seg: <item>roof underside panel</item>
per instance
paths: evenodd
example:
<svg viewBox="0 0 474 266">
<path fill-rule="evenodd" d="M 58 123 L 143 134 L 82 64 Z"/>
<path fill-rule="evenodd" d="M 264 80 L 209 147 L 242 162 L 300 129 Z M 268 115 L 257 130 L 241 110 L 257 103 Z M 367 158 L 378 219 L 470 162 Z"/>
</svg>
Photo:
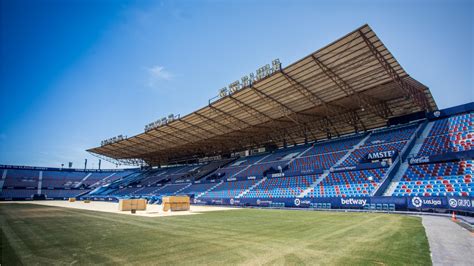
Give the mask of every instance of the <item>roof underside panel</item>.
<svg viewBox="0 0 474 266">
<path fill-rule="evenodd" d="M 270 144 L 281 146 L 285 143 L 300 143 L 307 139 L 311 140 L 346 134 L 377 127 L 384 126 L 389 118 L 421 111 L 434 111 L 437 107 L 428 88 L 408 75 L 367 24 L 340 39 L 260 81 L 253 84 L 166 125 L 118 142 L 88 150 L 93 153 L 115 159 L 142 159 L 150 165 L 166 164 L 201 157 L 228 153 Z"/>
</svg>

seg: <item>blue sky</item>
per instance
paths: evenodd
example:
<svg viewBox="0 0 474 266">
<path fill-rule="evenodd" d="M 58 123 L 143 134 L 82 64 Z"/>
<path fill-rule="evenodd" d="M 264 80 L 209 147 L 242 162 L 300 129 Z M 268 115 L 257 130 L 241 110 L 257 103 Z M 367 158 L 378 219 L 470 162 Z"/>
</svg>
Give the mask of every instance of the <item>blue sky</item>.
<svg viewBox="0 0 474 266">
<path fill-rule="evenodd" d="M 99 144 L 101 140 L 120 134 L 131 136 L 143 131 L 144 125 L 170 113 L 185 115 L 207 104 L 208 99 L 216 95 L 218 89 L 276 58 L 281 60 L 283 67 L 324 46 L 365 23 L 370 25 L 410 75 L 429 86 L 440 109 L 473 101 L 473 72 L 474 1 L 244 1 L 211 1 L 29 0 L 2 0 L 0 20 L 0 86 L 0 164 L 33 165 L 59 167 L 61 163 L 73 162 L 75 167 L 81 167 L 85 158 L 89 158 L 89 167 L 97 167 L 97 159 L 84 151 Z"/>
</svg>

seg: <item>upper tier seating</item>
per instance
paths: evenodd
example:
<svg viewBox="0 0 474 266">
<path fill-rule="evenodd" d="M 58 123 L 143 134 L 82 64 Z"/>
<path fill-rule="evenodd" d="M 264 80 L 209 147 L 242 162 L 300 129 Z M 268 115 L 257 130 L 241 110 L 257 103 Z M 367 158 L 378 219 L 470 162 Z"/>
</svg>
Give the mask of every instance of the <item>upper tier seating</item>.
<svg viewBox="0 0 474 266">
<path fill-rule="evenodd" d="M 368 146 L 380 144 L 384 143 L 397 142 L 407 140 L 409 140 L 416 130 L 419 124 L 415 124 L 411 125 L 397 128 L 389 128 L 373 132 L 364 144 L 363 146 Z"/>
<path fill-rule="evenodd" d="M 318 176 L 316 175 L 311 175 L 307 176 L 288 177 L 274 178 L 269 178 L 254 188 L 244 195 L 244 198 L 278 198 L 295 197 L 302 193 L 304 190 L 317 180 Z"/>
<path fill-rule="evenodd" d="M 109 184 L 115 181 L 133 173 L 133 171 L 129 170 L 124 170 L 126 171 L 112 172 L 102 172 L 94 173 L 86 180 L 85 180 L 83 184 L 88 187 L 97 187 L 102 186 L 106 184 Z"/>
<path fill-rule="evenodd" d="M 331 168 L 335 163 L 345 155 L 347 151 L 342 151 L 338 152 L 328 153 L 310 156 L 306 156 L 298 158 L 291 162 L 289 166 L 289 171 L 302 170 L 327 169 Z"/>
<path fill-rule="evenodd" d="M 447 118 L 442 119 L 435 121 L 431 130 L 428 136 L 432 136 L 443 135 L 451 133 L 462 132 L 474 132 L 474 113 L 469 113 L 467 114 L 463 114 Z"/>
<path fill-rule="evenodd" d="M 226 167 L 219 169 L 215 172 L 217 175 L 222 176 L 225 178 L 229 178 L 240 172 L 244 169 L 250 166 L 246 165 L 242 165 L 244 166 L 232 166 Z"/>
<path fill-rule="evenodd" d="M 359 164 L 360 160 L 369 153 L 395 150 L 398 152 L 402 151 L 402 150 L 407 142 L 408 141 L 399 141 L 401 142 L 396 142 L 378 145 L 375 145 L 362 147 L 353 151 L 341 164 L 341 166 L 350 166 Z"/>
<path fill-rule="evenodd" d="M 393 194 L 393 196 L 474 196 L 474 184 L 472 179 L 474 172 L 474 161 L 469 160 L 467 161 L 440 163 L 416 165 L 411 165 L 407 170 L 403 176 Z"/>
<path fill-rule="evenodd" d="M 262 154 L 254 155 L 242 157 L 240 158 L 234 162 L 226 166 L 227 167 L 228 167 L 247 166 L 255 163 L 261 160 L 265 157 L 269 155 L 270 154 L 266 153 Z M 223 169 L 225 168 L 224 166 Z"/>
<path fill-rule="evenodd" d="M 474 145 L 474 113 L 469 113 L 435 121 L 431 130 L 428 136 L 424 141 L 417 155 L 418 156 L 427 156 L 440 154 L 450 152 L 468 151 L 473 149 Z"/>
<path fill-rule="evenodd" d="M 247 180 L 243 181 L 239 181 L 223 182 L 223 183 L 212 190 L 202 195 L 202 198 L 233 198 L 237 196 L 250 187 L 259 181 L 260 180 Z"/>
<path fill-rule="evenodd" d="M 351 197 L 370 196 L 373 191 L 378 187 L 386 172 L 386 168 L 381 168 L 377 169 L 374 169 L 358 171 L 354 171 L 331 173 L 318 184 L 308 195 L 310 197 Z"/>
<path fill-rule="evenodd" d="M 84 172 L 54 171 L 44 171 L 43 176 L 42 187 L 47 188 L 63 188 L 67 187 L 69 188 L 79 184 L 79 182 L 90 173 Z"/>
<path fill-rule="evenodd" d="M 279 149 L 274 151 L 268 156 L 264 158 L 261 162 L 262 163 L 268 162 L 279 161 L 281 160 L 286 161 L 291 159 L 303 152 L 311 146 L 309 145 L 298 145 L 296 146 L 291 147 L 284 149 Z"/>
<path fill-rule="evenodd" d="M 169 174 L 169 172 L 174 172 L 165 168 L 163 169 L 153 170 L 149 173 L 144 176 L 143 179 L 140 180 L 139 183 L 140 184 L 144 186 L 152 185 L 163 179 L 166 179 Z"/>
<path fill-rule="evenodd" d="M 319 142 L 315 143 L 311 149 L 303 154 L 302 156 L 308 156 L 326 153 L 336 152 L 350 149 L 361 141 L 364 136 L 362 135 L 353 135 L 355 136 L 346 137 L 339 139 L 327 141 Z"/>
<path fill-rule="evenodd" d="M 348 158 L 341 163 L 341 166 L 350 166 L 359 164 L 361 159 L 369 153 L 387 151 L 394 151 L 401 152 L 405 146 L 405 145 L 414 133 L 419 125 L 416 124 L 402 127 L 389 128 L 374 132 L 371 135 L 361 147 L 355 150 L 350 154 Z"/>
<path fill-rule="evenodd" d="M 175 180 L 185 175 L 190 171 L 200 166 L 194 166 L 190 165 L 192 166 L 185 166 L 167 167 L 158 169 L 154 169 L 149 173 L 144 175 L 144 178 L 139 181 L 138 184 L 144 186 L 154 185 L 162 180 L 168 179 L 173 180 Z"/>
<path fill-rule="evenodd" d="M 10 187 L 37 188 L 38 184 L 39 176 L 39 171 L 33 170 L 26 170 L 10 169 L 5 170 L 7 171 L 6 178 L 3 187 L 6 188 Z M 1 174 L 4 172 L 2 171 L 0 173 Z"/>
<path fill-rule="evenodd" d="M 458 133 L 454 136 L 446 135 L 441 135 L 430 137 L 425 139 L 421 148 L 417 155 L 420 156 L 424 156 L 435 155 L 450 152 L 455 152 L 472 150 L 474 145 L 474 133 L 469 133 L 466 132 L 462 133 Z"/>
<path fill-rule="evenodd" d="M 236 177 L 247 177 L 252 176 L 259 177 L 263 177 L 264 171 L 265 171 L 272 167 L 276 170 L 278 170 L 278 166 L 280 166 L 283 168 L 287 165 L 289 161 L 287 160 L 285 161 L 277 161 L 262 163 L 255 164 L 244 170 L 236 175 Z"/>
</svg>

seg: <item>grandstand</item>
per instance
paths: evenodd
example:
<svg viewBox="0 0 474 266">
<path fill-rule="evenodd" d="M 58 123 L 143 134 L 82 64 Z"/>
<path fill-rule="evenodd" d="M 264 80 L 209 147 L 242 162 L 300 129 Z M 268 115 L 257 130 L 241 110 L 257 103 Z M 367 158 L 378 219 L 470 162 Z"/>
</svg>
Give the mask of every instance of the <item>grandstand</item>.
<svg viewBox="0 0 474 266">
<path fill-rule="evenodd" d="M 225 96 L 190 114 L 130 138 L 126 138 L 87 150 L 100 157 L 119 163 L 140 164 L 140 169 L 95 171 L 29 167 L 1 166 L 0 199 L 7 200 L 40 198 L 44 199 L 64 199 L 70 197 L 100 200 L 117 200 L 121 198 L 138 197 L 159 203 L 162 196 L 177 195 L 189 195 L 195 204 L 215 204 L 249 206 L 315 207 L 322 206 L 329 208 L 374 208 L 408 210 L 440 209 L 449 210 L 472 211 L 473 181 L 474 104 L 470 103 L 439 111 L 428 88 L 408 75 L 367 24 L 340 39 L 292 64 Z M 438 206 L 422 200 L 435 198 L 441 200 Z M 462 204 L 449 204 L 460 199 L 470 199 Z M 414 197 L 421 198 L 422 205 L 413 203 Z"/>
<path fill-rule="evenodd" d="M 142 197 L 156 200 L 168 195 L 189 195 L 199 204 L 221 204 L 258 205 L 262 202 L 280 202 L 289 207 L 295 206 L 294 199 L 310 199 L 310 206 L 318 206 L 318 202 L 328 202 L 332 208 L 356 207 L 363 208 L 367 206 L 345 206 L 333 200 L 339 198 L 369 198 L 373 200 L 385 199 L 388 203 L 395 198 L 407 199 L 406 203 L 395 206 L 400 210 L 413 208 L 409 203 L 412 197 L 437 197 L 472 198 L 474 193 L 472 149 L 473 127 L 473 104 L 438 111 L 444 117 L 435 117 L 434 113 L 416 121 L 370 130 L 365 132 L 274 150 L 253 155 L 217 160 L 221 163 L 207 162 L 156 168 L 107 171 L 89 171 L 66 169 L 2 166 L 0 170 L 2 174 L 0 198 L 4 200 L 41 198 L 52 199 L 62 199 L 77 197 L 114 200 L 125 197 Z M 376 154 L 394 151 L 386 156 L 367 158 L 369 154 Z"/>
</svg>

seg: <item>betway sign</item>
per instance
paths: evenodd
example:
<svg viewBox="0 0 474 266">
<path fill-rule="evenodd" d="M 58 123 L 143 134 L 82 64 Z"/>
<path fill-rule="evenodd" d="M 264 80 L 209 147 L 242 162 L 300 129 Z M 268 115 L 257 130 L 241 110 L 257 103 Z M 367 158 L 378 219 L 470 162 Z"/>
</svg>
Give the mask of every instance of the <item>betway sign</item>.
<svg viewBox="0 0 474 266">
<path fill-rule="evenodd" d="M 370 160 L 375 160 L 380 159 L 391 158 L 395 156 L 396 151 L 392 150 L 390 151 L 385 151 L 369 153 L 367 155 L 367 159 Z"/>
<path fill-rule="evenodd" d="M 344 205 L 353 205 L 364 206 L 367 202 L 367 200 L 365 199 L 358 199 L 348 198 L 350 199 L 341 198 L 341 204 Z"/>
</svg>

